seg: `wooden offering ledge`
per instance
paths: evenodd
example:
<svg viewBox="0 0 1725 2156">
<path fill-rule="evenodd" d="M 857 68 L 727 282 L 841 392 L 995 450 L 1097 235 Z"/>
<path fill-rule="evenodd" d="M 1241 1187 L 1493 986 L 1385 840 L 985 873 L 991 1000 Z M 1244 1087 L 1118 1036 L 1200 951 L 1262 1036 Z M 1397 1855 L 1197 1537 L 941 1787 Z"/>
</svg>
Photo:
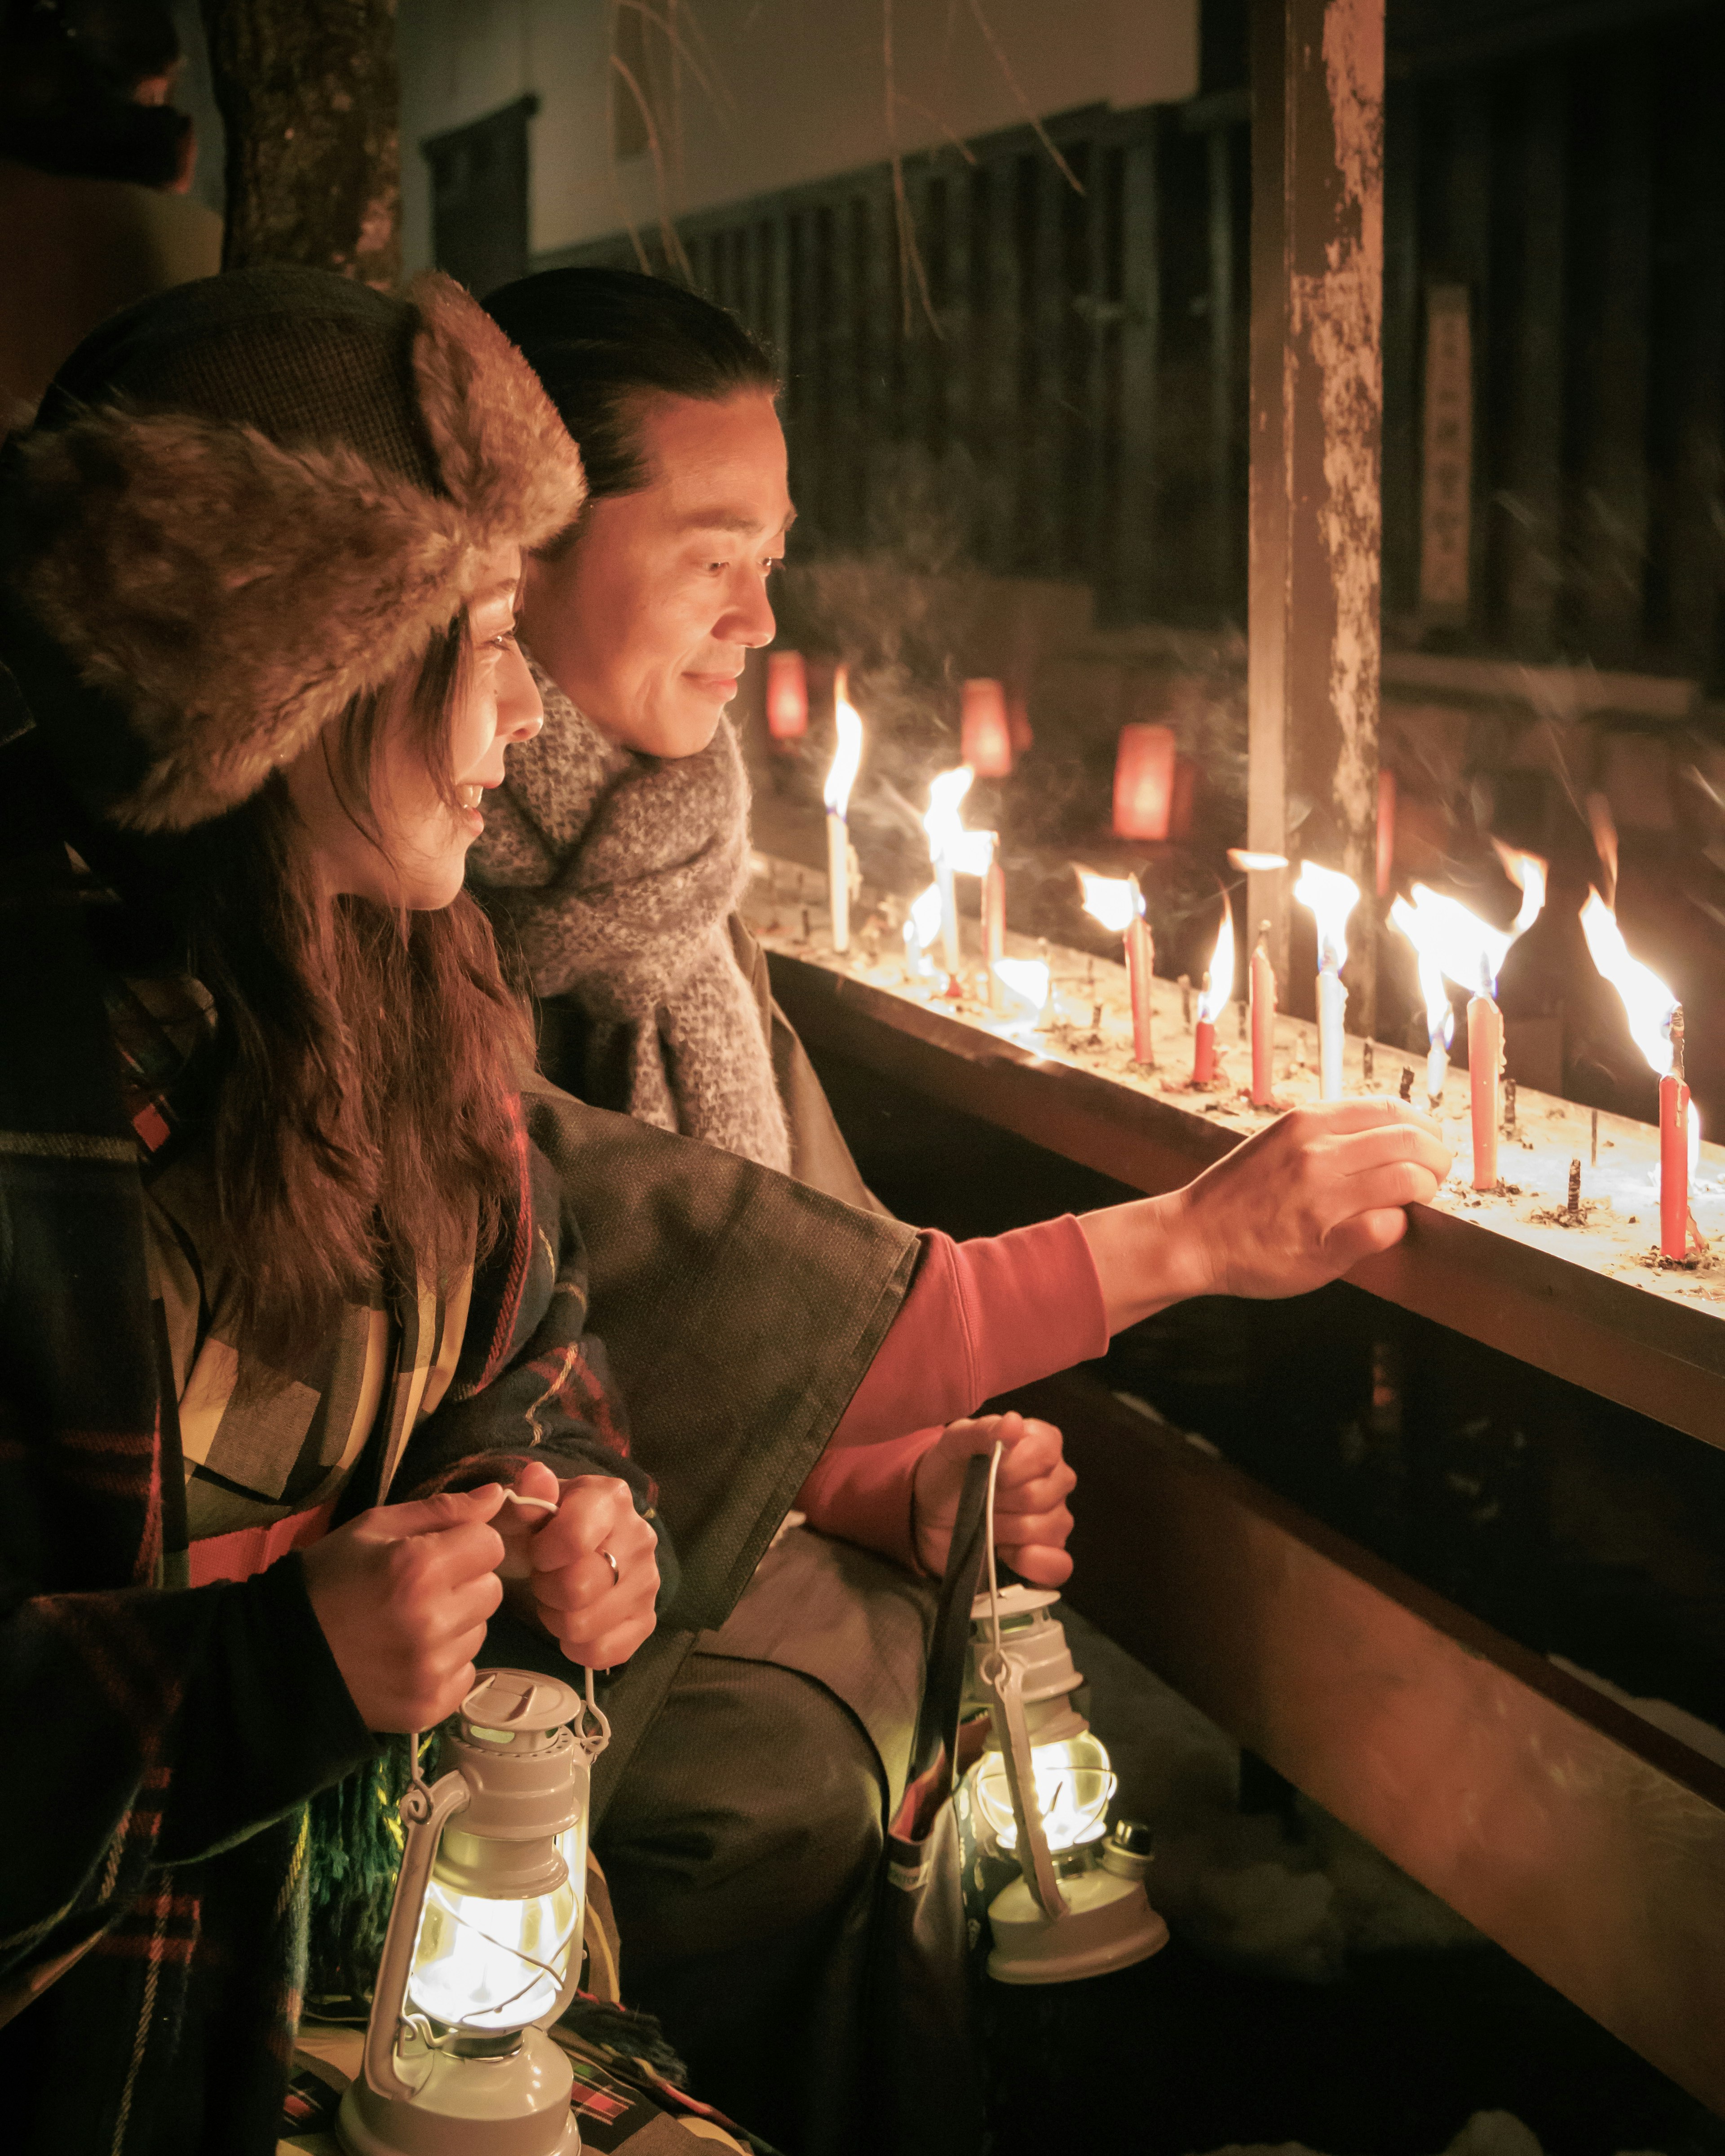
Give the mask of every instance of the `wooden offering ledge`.
<svg viewBox="0 0 1725 2156">
<path fill-rule="evenodd" d="M 1216 1029 L 1220 1076 L 1215 1091 L 1191 1090 L 1193 1032 L 1175 983 L 1153 982 L 1156 1067 L 1134 1065 L 1125 967 L 1010 934 L 1009 956 L 1048 959 L 1053 979 L 1051 1016 L 992 1010 L 980 997 L 974 922 L 968 928 L 966 995 L 948 997 L 943 974 L 911 972 L 901 943 L 877 931 L 842 959 L 832 952 L 823 879 L 794 864 L 762 855 L 747 906 L 750 925 L 770 953 L 777 997 L 804 1040 L 1149 1194 L 1174 1188 L 1273 1118 L 1245 1099 L 1250 1053 L 1233 1004 Z M 1678 1267 L 1657 1259 L 1657 1133 L 1651 1127 L 1600 1112 L 1595 1165 L 1592 1111 L 1523 1087 L 1517 1095 L 1516 1135 L 1500 1139 L 1498 1192 L 1472 1192 L 1467 1073 L 1448 1075 L 1441 1112 L 1456 1169 L 1433 1205 L 1414 1208 L 1409 1235 L 1395 1250 L 1355 1270 L 1351 1282 L 1395 1304 L 1705 1441 L 1725 1446 L 1725 1262 L 1714 1252 Z M 1309 1022 L 1276 1020 L 1276 1094 L 1286 1106 L 1317 1099 L 1316 1028 Z M 1348 1037 L 1343 1074 L 1348 1094 L 1396 1094 L 1404 1068 L 1414 1068 L 1413 1100 L 1425 1106 L 1425 1059 L 1372 1043 L 1373 1079 L 1364 1077 L 1365 1042 Z M 1725 1255 L 1725 1147 L 1705 1143 L 1692 1209 L 1702 1235 Z M 1570 1163 L 1582 1163 L 1579 1216 L 1568 1213 Z"/>
</svg>

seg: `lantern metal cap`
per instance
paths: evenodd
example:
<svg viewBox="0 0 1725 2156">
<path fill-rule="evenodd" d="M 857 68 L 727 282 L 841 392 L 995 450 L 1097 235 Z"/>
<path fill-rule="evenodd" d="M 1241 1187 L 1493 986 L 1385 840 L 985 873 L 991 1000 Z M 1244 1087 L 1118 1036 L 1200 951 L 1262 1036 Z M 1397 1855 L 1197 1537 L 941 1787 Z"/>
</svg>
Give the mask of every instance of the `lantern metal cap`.
<svg viewBox="0 0 1725 2156">
<path fill-rule="evenodd" d="M 584 1711 L 584 1697 L 574 1686 L 555 1678 L 512 1668 L 485 1671 L 458 1710 L 468 1735 L 484 1743 L 486 1732 L 495 1731 L 510 1738 L 523 1734 L 542 1734 L 575 1722 Z"/>
</svg>

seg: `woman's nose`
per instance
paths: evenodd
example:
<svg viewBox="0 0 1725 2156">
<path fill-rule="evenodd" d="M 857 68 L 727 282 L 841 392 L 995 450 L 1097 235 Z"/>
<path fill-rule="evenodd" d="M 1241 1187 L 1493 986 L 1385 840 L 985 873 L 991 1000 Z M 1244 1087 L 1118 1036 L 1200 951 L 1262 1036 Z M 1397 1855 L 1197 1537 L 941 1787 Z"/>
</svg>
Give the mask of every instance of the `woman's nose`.
<svg viewBox="0 0 1725 2156">
<path fill-rule="evenodd" d="M 506 648 L 499 671 L 497 685 L 497 735 L 506 741 L 524 742 L 531 739 L 543 727 L 544 717 L 542 699 L 527 663 L 517 649 Z"/>
</svg>

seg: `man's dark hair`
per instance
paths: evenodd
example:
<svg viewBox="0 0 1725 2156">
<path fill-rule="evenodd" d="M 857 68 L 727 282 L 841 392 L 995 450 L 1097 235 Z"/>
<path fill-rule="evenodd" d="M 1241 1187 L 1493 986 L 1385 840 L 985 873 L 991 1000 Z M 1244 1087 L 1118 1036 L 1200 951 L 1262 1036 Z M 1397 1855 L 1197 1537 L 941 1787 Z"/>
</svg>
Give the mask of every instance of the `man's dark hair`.
<svg viewBox="0 0 1725 2156">
<path fill-rule="evenodd" d="M 486 298 L 485 306 L 535 368 L 582 453 L 591 499 L 638 491 L 651 480 L 637 431 L 641 403 L 656 394 L 716 402 L 748 390 L 777 393 L 780 377 L 769 352 L 733 316 L 679 285 L 636 272 L 593 267 L 543 271 L 502 286 Z"/>
<path fill-rule="evenodd" d="M 5 0 L 0 16 L 0 153 L 39 169 L 74 176 L 127 180 L 157 187 L 171 185 L 182 168 L 191 119 L 167 105 L 141 105 L 134 100 L 141 85 L 172 74 L 183 58 L 178 32 L 166 0 Z"/>
</svg>

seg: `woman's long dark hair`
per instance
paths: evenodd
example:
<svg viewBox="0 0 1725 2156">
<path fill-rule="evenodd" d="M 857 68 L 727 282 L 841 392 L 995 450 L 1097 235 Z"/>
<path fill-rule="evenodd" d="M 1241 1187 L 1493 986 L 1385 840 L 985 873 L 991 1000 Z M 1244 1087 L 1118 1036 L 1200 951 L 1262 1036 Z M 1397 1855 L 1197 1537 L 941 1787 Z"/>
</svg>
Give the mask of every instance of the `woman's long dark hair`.
<svg viewBox="0 0 1725 2156">
<path fill-rule="evenodd" d="M 379 1277 L 444 1284 L 491 1243 L 518 1181 L 516 1096 L 534 1054 L 524 1003 L 502 978 L 490 925 L 466 892 L 439 911 L 393 912 L 361 898 L 326 896 L 285 780 L 277 775 L 239 810 L 187 834 L 172 847 L 192 968 L 215 998 L 213 1137 L 217 1203 L 240 1270 L 244 1344 L 279 1368 L 325 1336 L 344 1301 L 368 1294 Z M 386 727 L 398 723 L 449 801 L 454 798 L 449 756 L 451 720 L 467 672 L 467 624 L 459 617 L 405 683 L 357 701 L 326 733 L 331 775 L 355 824 L 380 844 L 369 793 Z"/>
<path fill-rule="evenodd" d="M 684 287 L 641 273 L 598 268 L 572 268 L 538 272 L 495 290 L 485 301 L 487 310 L 532 365 L 581 451 L 590 501 L 636 491 L 651 479 L 639 445 L 638 424 L 644 405 L 657 395 L 713 402 L 751 391 L 778 392 L 779 375 L 769 352 L 734 316 Z"/>
</svg>

